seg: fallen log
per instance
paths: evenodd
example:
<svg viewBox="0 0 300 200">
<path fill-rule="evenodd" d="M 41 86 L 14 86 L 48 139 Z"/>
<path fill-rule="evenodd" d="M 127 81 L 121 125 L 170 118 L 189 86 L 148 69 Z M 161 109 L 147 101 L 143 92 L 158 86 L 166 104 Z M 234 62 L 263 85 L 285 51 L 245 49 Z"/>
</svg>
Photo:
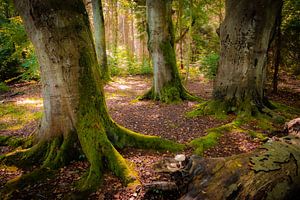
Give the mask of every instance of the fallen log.
<svg viewBox="0 0 300 200">
<path fill-rule="evenodd" d="M 173 180 L 169 184 L 173 187 L 160 187 L 155 185 L 156 188 L 168 188 L 165 190 L 171 190 L 178 193 L 179 199 L 184 200 L 257 200 L 266 199 L 275 200 L 292 199 L 290 200 L 300 199 L 300 140 L 299 135 L 294 133 L 295 128 L 290 125 L 288 130 L 292 130 L 288 136 L 281 138 L 272 138 L 258 149 L 252 152 L 223 158 L 205 158 L 197 156 L 191 156 L 187 161 L 185 168 L 180 168 L 171 174 Z M 294 123 L 296 127 L 299 123 Z"/>
<path fill-rule="evenodd" d="M 184 170 L 176 172 L 178 178 L 178 173 L 182 174 L 177 182 L 178 188 L 181 188 L 182 197 L 180 199 L 184 200 L 197 199 L 201 200 L 206 199 L 219 200 L 224 199 L 228 200 L 239 199 L 260 199 L 299 199 L 300 195 L 300 141 L 298 137 L 288 136 L 277 140 L 270 140 L 255 152 L 224 158 L 204 158 L 193 156 L 190 158 L 189 163 Z M 184 179 L 189 180 L 186 182 L 179 182 Z"/>
</svg>

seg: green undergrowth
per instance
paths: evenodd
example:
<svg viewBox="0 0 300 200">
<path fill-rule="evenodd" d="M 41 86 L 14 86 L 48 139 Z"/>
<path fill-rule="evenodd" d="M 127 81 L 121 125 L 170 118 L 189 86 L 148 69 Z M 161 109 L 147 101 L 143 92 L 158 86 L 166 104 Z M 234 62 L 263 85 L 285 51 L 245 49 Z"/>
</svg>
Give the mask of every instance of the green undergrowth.
<svg viewBox="0 0 300 200">
<path fill-rule="evenodd" d="M 32 105 L 24 104 L 19 105 L 15 103 L 2 103 L 4 104 L 0 104 L 0 130 L 17 130 L 22 128 L 27 124 L 30 122 L 41 118 L 42 114 L 42 112 L 31 111 L 36 108 L 33 107 L 36 105 Z"/>
<path fill-rule="evenodd" d="M 20 138 L 11 136 L 8 136 L 0 135 L 0 146 L 5 146 L 18 147 L 24 144 L 26 140 L 24 138 Z"/>
<path fill-rule="evenodd" d="M 5 83 L 1 82 L 0 83 L 0 94 L 3 93 L 8 92 L 10 89 Z"/>
</svg>

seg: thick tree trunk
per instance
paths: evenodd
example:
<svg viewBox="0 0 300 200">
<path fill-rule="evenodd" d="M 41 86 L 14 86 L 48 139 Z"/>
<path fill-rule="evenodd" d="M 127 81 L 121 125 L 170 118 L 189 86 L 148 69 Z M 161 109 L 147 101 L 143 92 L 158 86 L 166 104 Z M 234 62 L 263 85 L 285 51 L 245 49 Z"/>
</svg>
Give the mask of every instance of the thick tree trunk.
<svg viewBox="0 0 300 200">
<path fill-rule="evenodd" d="M 38 0 L 34 1 L 28 0 L 19 1 L 15 0 L 15 5 L 22 17 L 27 31 L 35 48 L 41 68 L 41 75 L 44 104 L 44 113 L 40 129 L 37 136 L 39 142 L 29 150 L 18 151 L 1 159 L 18 158 L 35 161 L 39 158 L 43 163 L 41 168 L 57 168 L 77 156 L 72 149 L 82 150 L 90 164 L 90 170 L 80 183 L 80 190 L 90 190 L 100 185 L 104 164 L 126 183 L 133 182 L 137 179 L 125 160 L 114 147 L 122 148 L 128 146 L 143 148 L 173 149 L 182 148 L 169 141 L 162 140 L 158 137 L 146 136 L 132 132 L 114 123 L 108 115 L 103 91 L 102 80 L 98 65 L 92 36 L 84 4 L 79 0 L 67 0 L 62 3 L 58 0 Z"/>
<path fill-rule="evenodd" d="M 187 99 L 187 93 L 182 85 L 179 75 L 178 69 L 176 65 L 176 59 L 174 47 L 174 32 L 172 23 L 171 4 L 172 0 L 146 0 L 147 10 L 147 18 L 148 44 L 148 48 L 152 58 L 152 62 L 154 70 L 154 75 L 153 86 L 150 92 L 144 96 L 147 98 L 159 100 L 164 102 L 168 102 L 177 101 L 183 99 Z"/>
<path fill-rule="evenodd" d="M 267 53 L 271 38 L 275 30 L 276 20 L 281 11 L 282 4 L 282 0 L 266 0 L 262 1 L 256 0 L 252 1 L 244 0 L 237 2 L 233 0 L 226 0 L 226 17 L 220 28 L 221 46 L 221 56 L 217 75 L 214 87 L 214 98 L 228 103 L 233 107 L 239 108 L 253 105 L 257 108 L 264 108 L 264 85 L 266 73 L 266 67 Z"/>
<path fill-rule="evenodd" d="M 110 78 L 110 76 L 107 62 L 106 45 L 105 33 L 104 18 L 103 14 L 102 1 L 100 0 L 92 0 L 93 14 L 94 28 L 95 48 L 97 56 L 97 59 L 100 66 L 102 79 L 107 82 Z"/>
</svg>

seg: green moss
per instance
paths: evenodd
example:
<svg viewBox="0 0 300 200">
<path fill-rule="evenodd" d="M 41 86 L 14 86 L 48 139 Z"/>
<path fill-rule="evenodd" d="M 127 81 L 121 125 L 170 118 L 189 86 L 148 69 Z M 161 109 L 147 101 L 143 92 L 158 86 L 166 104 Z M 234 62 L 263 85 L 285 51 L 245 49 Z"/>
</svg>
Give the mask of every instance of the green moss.
<svg viewBox="0 0 300 200">
<path fill-rule="evenodd" d="M 257 138 L 261 140 L 261 141 L 265 141 L 269 139 L 268 138 L 265 134 L 258 132 L 249 130 L 248 133 L 252 138 Z"/>
<path fill-rule="evenodd" d="M 195 152 L 195 154 L 203 156 L 203 154 L 205 150 L 214 146 L 218 144 L 218 140 L 221 135 L 221 133 L 217 132 L 209 132 L 207 135 L 193 140 L 189 143 L 191 146 L 195 148 L 194 154 Z"/>
<path fill-rule="evenodd" d="M 274 107 L 275 107 L 274 111 L 277 112 L 278 115 L 284 117 L 289 120 L 290 120 L 297 117 L 298 115 L 299 117 L 300 109 L 298 108 L 291 107 L 277 102 L 273 102 L 273 101 L 271 102 Z"/>
<path fill-rule="evenodd" d="M 1 82 L 0 83 L 0 94 L 3 93 L 8 92 L 10 89 L 5 83 Z"/>
<path fill-rule="evenodd" d="M 146 149 L 152 149 L 166 151 L 166 150 L 174 152 L 180 151 L 184 149 L 185 145 L 181 144 L 168 140 L 155 136 L 144 135 L 139 133 L 134 132 L 130 130 L 120 126 L 112 122 L 112 123 L 107 131 L 108 132 L 110 141 L 118 148 L 131 147 Z"/>
<path fill-rule="evenodd" d="M 0 146 L 7 146 L 16 147 L 20 146 L 24 144 L 25 140 L 24 138 L 20 138 L 9 136 L 4 136 L 0 135 Z"/>
<path fill-rule="evenodd" d="M 214 115 L 216 118 L 221 119 L 225 119 L 227 118 L 227 114 L 229 110 L 227 105 L 223 102 L 218 100 L 215 100 L 211 101 L 207 101 L 202 103 L 198 105 L 196 109 L 192 111 L 187 113 L 187 117 L 194 117 L 201 116 Z"/>
</svg>

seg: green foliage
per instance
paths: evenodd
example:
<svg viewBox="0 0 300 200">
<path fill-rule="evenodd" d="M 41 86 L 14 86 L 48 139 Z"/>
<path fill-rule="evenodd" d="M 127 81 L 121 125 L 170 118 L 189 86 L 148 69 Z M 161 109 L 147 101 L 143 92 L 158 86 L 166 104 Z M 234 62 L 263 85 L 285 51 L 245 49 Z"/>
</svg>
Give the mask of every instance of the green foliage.
<svg viewBox="0 0 300 200">
<path fill-rule="evenodd" d="M 291 70 L 294 75 L 300 75 L 300 47 L 299 49 L 300 43 L 300 17 L 299 19 L 300 13 L 300 2 L 297 0 L 286 0 L 283 7 L 282 14 L 282 24 L 281 28 L 282 34 L 282 39 L 281 44 L 282 42 L 281 55 L 282 63 L 287 69 Z"/>
<path fill-rule="evenodd" d="M 145 60 L 140 61 L 123 47 L 118 47 L 114 53 L 110 52 L 108 54 L 108 63 L 110 70 L 111 76 L 126 75 L 143 75 L 152 74 L 152 68 L 148 59 L 143 59 Z"/>
<path fill-rule="evenodd" d="M 207 55 L 207 56 L 203 58 L 201 63 L 200 70 L 206 77 L 210 79 L 214 79 L 217 73 L 219 58 L 219 54 L 213 52 Z"/>
<path fill-rule="evenodd" d="M 0 36 L 1 45 L 0 54 L 0 81 L 2 81 L 18 77 L 24 79 L 24 80 L 39 79 L 39 68 L 32 44 L 27 37 L 21 18 L 18 16 L 15 17 L 5 18 L 1 21 Z"/>
<path fill-rule="evenodd" d="M 0 83 L 0 94 L 3 93 L 8 92 L 10 89 L 5 83 L 1 82 Z"/>
</svg>

